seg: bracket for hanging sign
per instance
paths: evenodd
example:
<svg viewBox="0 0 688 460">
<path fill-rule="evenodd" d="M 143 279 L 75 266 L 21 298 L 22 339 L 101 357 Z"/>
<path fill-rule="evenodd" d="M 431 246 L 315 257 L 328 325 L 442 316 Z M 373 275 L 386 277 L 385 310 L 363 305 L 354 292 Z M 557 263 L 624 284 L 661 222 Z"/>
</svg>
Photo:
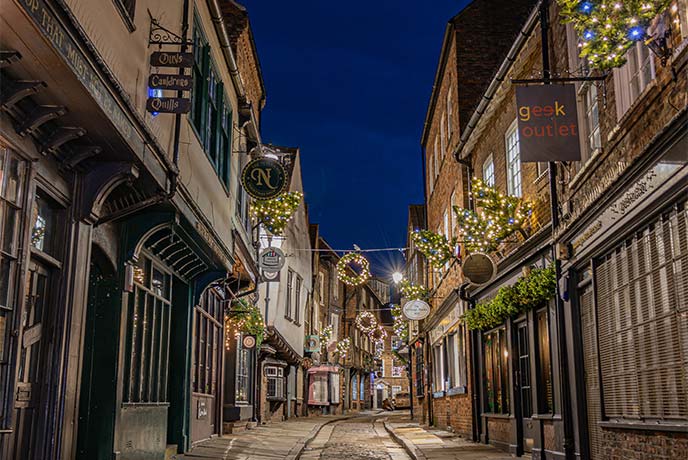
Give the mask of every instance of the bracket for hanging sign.
<svg viewBox="0 0 688 460">
<path fill-rule="evenodd" d="M 190 40 L 184 40 L 182 37 L 163 26 L 158 20 L 154 18 L 149 9 L 148 13 L 151 21 L 149 33 L 149 46 L 154 45 L 160 46 L 167 45 L 183 45 L 193 47 L 193 42 Z"/>
</svg>

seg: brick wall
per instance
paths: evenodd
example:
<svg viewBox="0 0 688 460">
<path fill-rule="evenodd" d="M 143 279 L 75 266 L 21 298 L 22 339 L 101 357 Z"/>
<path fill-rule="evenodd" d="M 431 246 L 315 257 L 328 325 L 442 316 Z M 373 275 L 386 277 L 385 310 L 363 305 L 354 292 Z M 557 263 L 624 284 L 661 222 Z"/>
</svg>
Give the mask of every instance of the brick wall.
<svg viewBox="0 0 688 460">
<path fill-rule="evenodd" d="M 672 433 L 655 431 L 615 430 L 603 430 L 603 436 L 601 444 L 601 458 L 619 460 L 672 459 L 686 458 L 688 450 L 688 433 Z"/>
<path fill-rule="evenodd" d="M 487 422 L 488 430 L 489 442 L 498 446 L 501 448 L 506 448 L 509 444 L 516 443 L 512 436 L 514 420 L 510 418 L 489 418 Z"/>
<path fill-rule="evenodd" d="M 444 429 L 450 429 L 463 437 L 470 439 L 472 436 L 472 411 L 470 394 L 462 394 L 433 399 L 433 417 L 435 426 Z"/>
</svg>

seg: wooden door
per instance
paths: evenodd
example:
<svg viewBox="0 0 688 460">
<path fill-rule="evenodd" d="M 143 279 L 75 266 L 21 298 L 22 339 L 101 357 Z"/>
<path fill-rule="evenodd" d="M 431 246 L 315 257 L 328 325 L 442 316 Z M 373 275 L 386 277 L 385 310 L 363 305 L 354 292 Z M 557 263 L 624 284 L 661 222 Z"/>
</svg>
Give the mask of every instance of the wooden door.
<svg viewBox="0 0 688 460">
<path fill-rule="evenodd" d="M 17 385 L 15 406 L 16 410 L 14 444 L 14 457 L 18 459 L 29 460 L 42 458 L 41 446 L 46 415 L 43 410 L 47 389 L 46 378 L 49 365 L 47 358 L 49 340 L 45 340 L 50 330 L 49 318 L 50 282 L 50 273 L 48 269 L 36 261 L 31 261 L 29 269 L 25 301 L 21 321 L 22 335 L 18 362 Z"/>
</svg>

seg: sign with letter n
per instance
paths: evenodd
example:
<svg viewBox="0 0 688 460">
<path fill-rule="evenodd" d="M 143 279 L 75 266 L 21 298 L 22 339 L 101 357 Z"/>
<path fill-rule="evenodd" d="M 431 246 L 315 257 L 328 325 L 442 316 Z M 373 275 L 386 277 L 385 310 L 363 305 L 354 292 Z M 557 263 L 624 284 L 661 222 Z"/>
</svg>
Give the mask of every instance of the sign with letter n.
<svg viewBox="0 0 688 460">
<path fill-rule="evenodd" d="M 550 85 L 526 86 L 516 86 L 516 98 L 521 162 L 577 161 L 581 159 L 575 85 L 570 84 L 554 84 Z"/>
</svg>

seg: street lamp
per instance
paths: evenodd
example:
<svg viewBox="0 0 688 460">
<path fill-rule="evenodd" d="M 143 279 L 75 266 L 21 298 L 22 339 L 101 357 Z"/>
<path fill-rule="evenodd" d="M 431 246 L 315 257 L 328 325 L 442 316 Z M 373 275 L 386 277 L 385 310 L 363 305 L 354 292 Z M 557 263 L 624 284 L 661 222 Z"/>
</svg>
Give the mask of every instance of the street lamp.
<svg viewBox="0 0 688 460">
<path fill-rule="evenodd" d="M 402 281 L 403 277 L 403 274 L 399 272 L 394 272 L 392 275 L 392 279 L 395 284 L 397 284 Z"/>
</svg>

